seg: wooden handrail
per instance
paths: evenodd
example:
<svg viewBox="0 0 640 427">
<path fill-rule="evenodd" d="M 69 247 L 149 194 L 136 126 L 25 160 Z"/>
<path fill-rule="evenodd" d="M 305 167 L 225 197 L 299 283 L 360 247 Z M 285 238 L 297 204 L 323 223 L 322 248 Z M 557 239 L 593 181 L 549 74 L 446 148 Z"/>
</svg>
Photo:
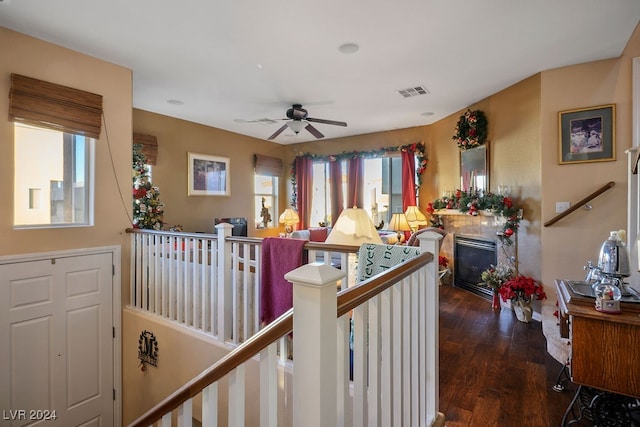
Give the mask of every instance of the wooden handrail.
<svg viewBox="0 0 640 427">
<path fill-rule="evenodd" d="M 184 238 L 217 239 L 217 234 L 179 232 L 156 230 L 128 228 L 125 230 L 127 233 L 140 234 L 167 235 Z M 358 252 L 359 246 L 343 245 L 329 244 L 321 242 L 312 242 L 310 241 L 304 244 L 304 249 L 308 250 L 337 252 L 344 253 L 353 253 Z M 227 242 L 260 244 L 264 238 L 254 237 L 230 236 L 225 238 Z"/>
<path fill-rule="evenodd" d="M 552 218 L 552 219 L 544 223 L 545 228 L 546 227 L 551 225 L 573 212 L 586 204 L 593 199 L 611 188 L 615 185 L 615 182 L 611 181 L 605 185 L 592 193 L 575 204 L 568 209 Z"/>
<path fill-rule="evenodd" d="M 222 378 L 234 369 L 253 357 L 272 343 L 293 330 L 293 307 L 243 343 L 213 365 L 191 380 L 131 423 L 128 427 L 146 427 L 161 419 L 163 415 L 177 408 L 188 399 L 196 396 L 206 387 Z M 369 299 L 379 294 L 433 260 L 433 254 L 425 252 L 401 264 L 395 266 L 351 288 L 338 292 L 337 319 Z"/>
<path fill-rule="evenodd" d="M 403 263 L 397 265 L 381 273 L 361 282 L 357 285 L 342 291 L 338 293 L 337 310 L 337 318 L 342 316 L 368 300 L 378 295 L 388 288 L 411 274 L 420 268 L 432 261 L 434 257 L 432 253 L 424 252 Z"/>
<path fill-rule="evenodd" d="M 177 390 L 130 424 L 129 427 L 146 427 L 161 419 L 163 415 L 177 408 L 188 399 L 196 396 L 207 386 L 219 380 L 234 369 L 257 354 L 273 342 L 293 330 L 293 309 L 290 309 L 263 329 L 254 335 L 217 362 Z"/>
</svg>

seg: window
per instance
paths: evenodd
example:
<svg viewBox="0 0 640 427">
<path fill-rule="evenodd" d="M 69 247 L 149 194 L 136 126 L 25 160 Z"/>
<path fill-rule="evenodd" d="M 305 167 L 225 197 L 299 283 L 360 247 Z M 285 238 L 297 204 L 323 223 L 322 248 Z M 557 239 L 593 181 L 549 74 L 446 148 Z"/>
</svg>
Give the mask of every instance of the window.
<svg viewBox="0 0 640 427">
<path fill-rule="evenodd" d="M 258 154 L 254 154 L 254 162 L 255 178 L 254 191 L 255 195 L 254 200 L 254 209 L 255 227 L 258 229 L 263 229 L 271 227 L 277 227 L 279 218 L 278 205 L 278 177 L 282 175 L 282 159 Z"/>
<path fill-rule="evenodd" d="M 15 123 L 14 158 L 14 227 L 19 228 L 72 226 L 84 226 L 93 225 L 93 171 L 94 159 L 93 150 L 94 140 L 83 136 Z"/>
<path fill-rule="evenodd" d="M 383 221 L 388 224 L 393 213 L 398 212 L 403 212 L 402 199 L 402 174 L 401 170 L 402 162 L 401 157 L 397 156 L 392 156 L 388 157 L 364 159 L 364 189 L 363 200 L 364 204 L 363 208 L 367 211 L 376 225 Z"/>
<path fill-rule="evenodd" d="M 269 176 L 256 174 L 255 177 L 255 223 L 257 229 L 261 229 L 278 226 L 278 176 Z"/>
<path fill-rule="evenodd" d="M 383 221 L 388 224 L 392 213 L 402 211 L 402 189 L 401 156 L 390 156 L 364 159 L 364 169 L 363 208 L 368 212 L 376 225 Z M 309 222 L 315 226 L 321 222 L 331 223 L 331 203 L 329 161 L 325 162 L 314 162 L 313 167 L 313 182 L 312 209 Z M 344 204 L 346 208 L 347 182 L 346 161 L 342 161 L 342 179 Z"/>
<path fill-rule="evenodd" d="M 310 222 L 314 227 L 319 225 L 321 223 L 331 223 L 331 203 L 329 162 L 313 162 L 313 181 L 312 204 L 312 209 L 310 215 Z"/>
</svg>

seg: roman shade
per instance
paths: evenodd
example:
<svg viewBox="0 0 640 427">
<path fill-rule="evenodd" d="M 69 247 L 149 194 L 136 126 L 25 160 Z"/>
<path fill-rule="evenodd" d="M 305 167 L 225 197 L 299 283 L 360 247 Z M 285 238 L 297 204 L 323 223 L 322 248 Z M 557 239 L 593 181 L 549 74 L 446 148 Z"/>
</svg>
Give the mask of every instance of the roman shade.
<svg viewBox="0 0 640 427">
<path fill-rule="evenodd" d="M 133 145 L 141 145 L 141 154 L 143 154 L 145 158 L 145 163 L 149 165 L 156 165 L 157 159 L 158 148 L 157 137 L 150 135 L 146 135 L 133 132 Z"/>
<path fill-rule="evenodd" d="M 283 168 L 283 164 L 282 159 L 256 154 L 254 155 L 255 167 L 255 173 L 258 175 L 270 176 L 274 176 L 278 177 L 282 175 Z"/>
<path fill-rule="evenodd" d="M 101 132 L 102 96 L 84 91 L 16 74 L 11 74 L 11 83 L 9 109 L 9 121 L 19 122 L 43 128 L 51 129 L 67 133 L 76 134 L 98 139 Z"/>
</svg>

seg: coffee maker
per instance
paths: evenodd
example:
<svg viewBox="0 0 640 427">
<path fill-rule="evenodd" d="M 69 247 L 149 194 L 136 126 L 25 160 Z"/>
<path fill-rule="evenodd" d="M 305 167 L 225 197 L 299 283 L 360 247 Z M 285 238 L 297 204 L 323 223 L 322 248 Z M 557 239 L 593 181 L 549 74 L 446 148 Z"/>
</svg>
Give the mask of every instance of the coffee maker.
<svg viewBox="0 0 640 427">
<path fill-rule="evenodd" d="M 609 238 L 602 243 L 599 254 L 598 261 L 598 268 L 602 277 L 619 279 L 622 284 L 622 278 L 630 276 L 629 257 L 625 244 L 620 238 L 619 231 L 611 231 Z"/>
</svg>

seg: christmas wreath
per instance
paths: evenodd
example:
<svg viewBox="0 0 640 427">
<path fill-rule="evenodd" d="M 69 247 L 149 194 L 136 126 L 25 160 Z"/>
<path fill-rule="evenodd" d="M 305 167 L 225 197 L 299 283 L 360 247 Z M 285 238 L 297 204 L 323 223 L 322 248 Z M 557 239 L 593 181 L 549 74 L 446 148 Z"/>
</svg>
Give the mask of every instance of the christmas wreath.
<svg viewBox="0 0 640 427">
<path fill-rule="evenodd" d="M 487 120 L 483 112 L 479 110 L 472 111 L 468 109 L 459 119 L 456 126 L 454 135 L 451 138 L 456 141 L 459 148 L 464 150 L 476 147 L 481 145 L 486 141 L 487 133 Z"/>
</svg>

